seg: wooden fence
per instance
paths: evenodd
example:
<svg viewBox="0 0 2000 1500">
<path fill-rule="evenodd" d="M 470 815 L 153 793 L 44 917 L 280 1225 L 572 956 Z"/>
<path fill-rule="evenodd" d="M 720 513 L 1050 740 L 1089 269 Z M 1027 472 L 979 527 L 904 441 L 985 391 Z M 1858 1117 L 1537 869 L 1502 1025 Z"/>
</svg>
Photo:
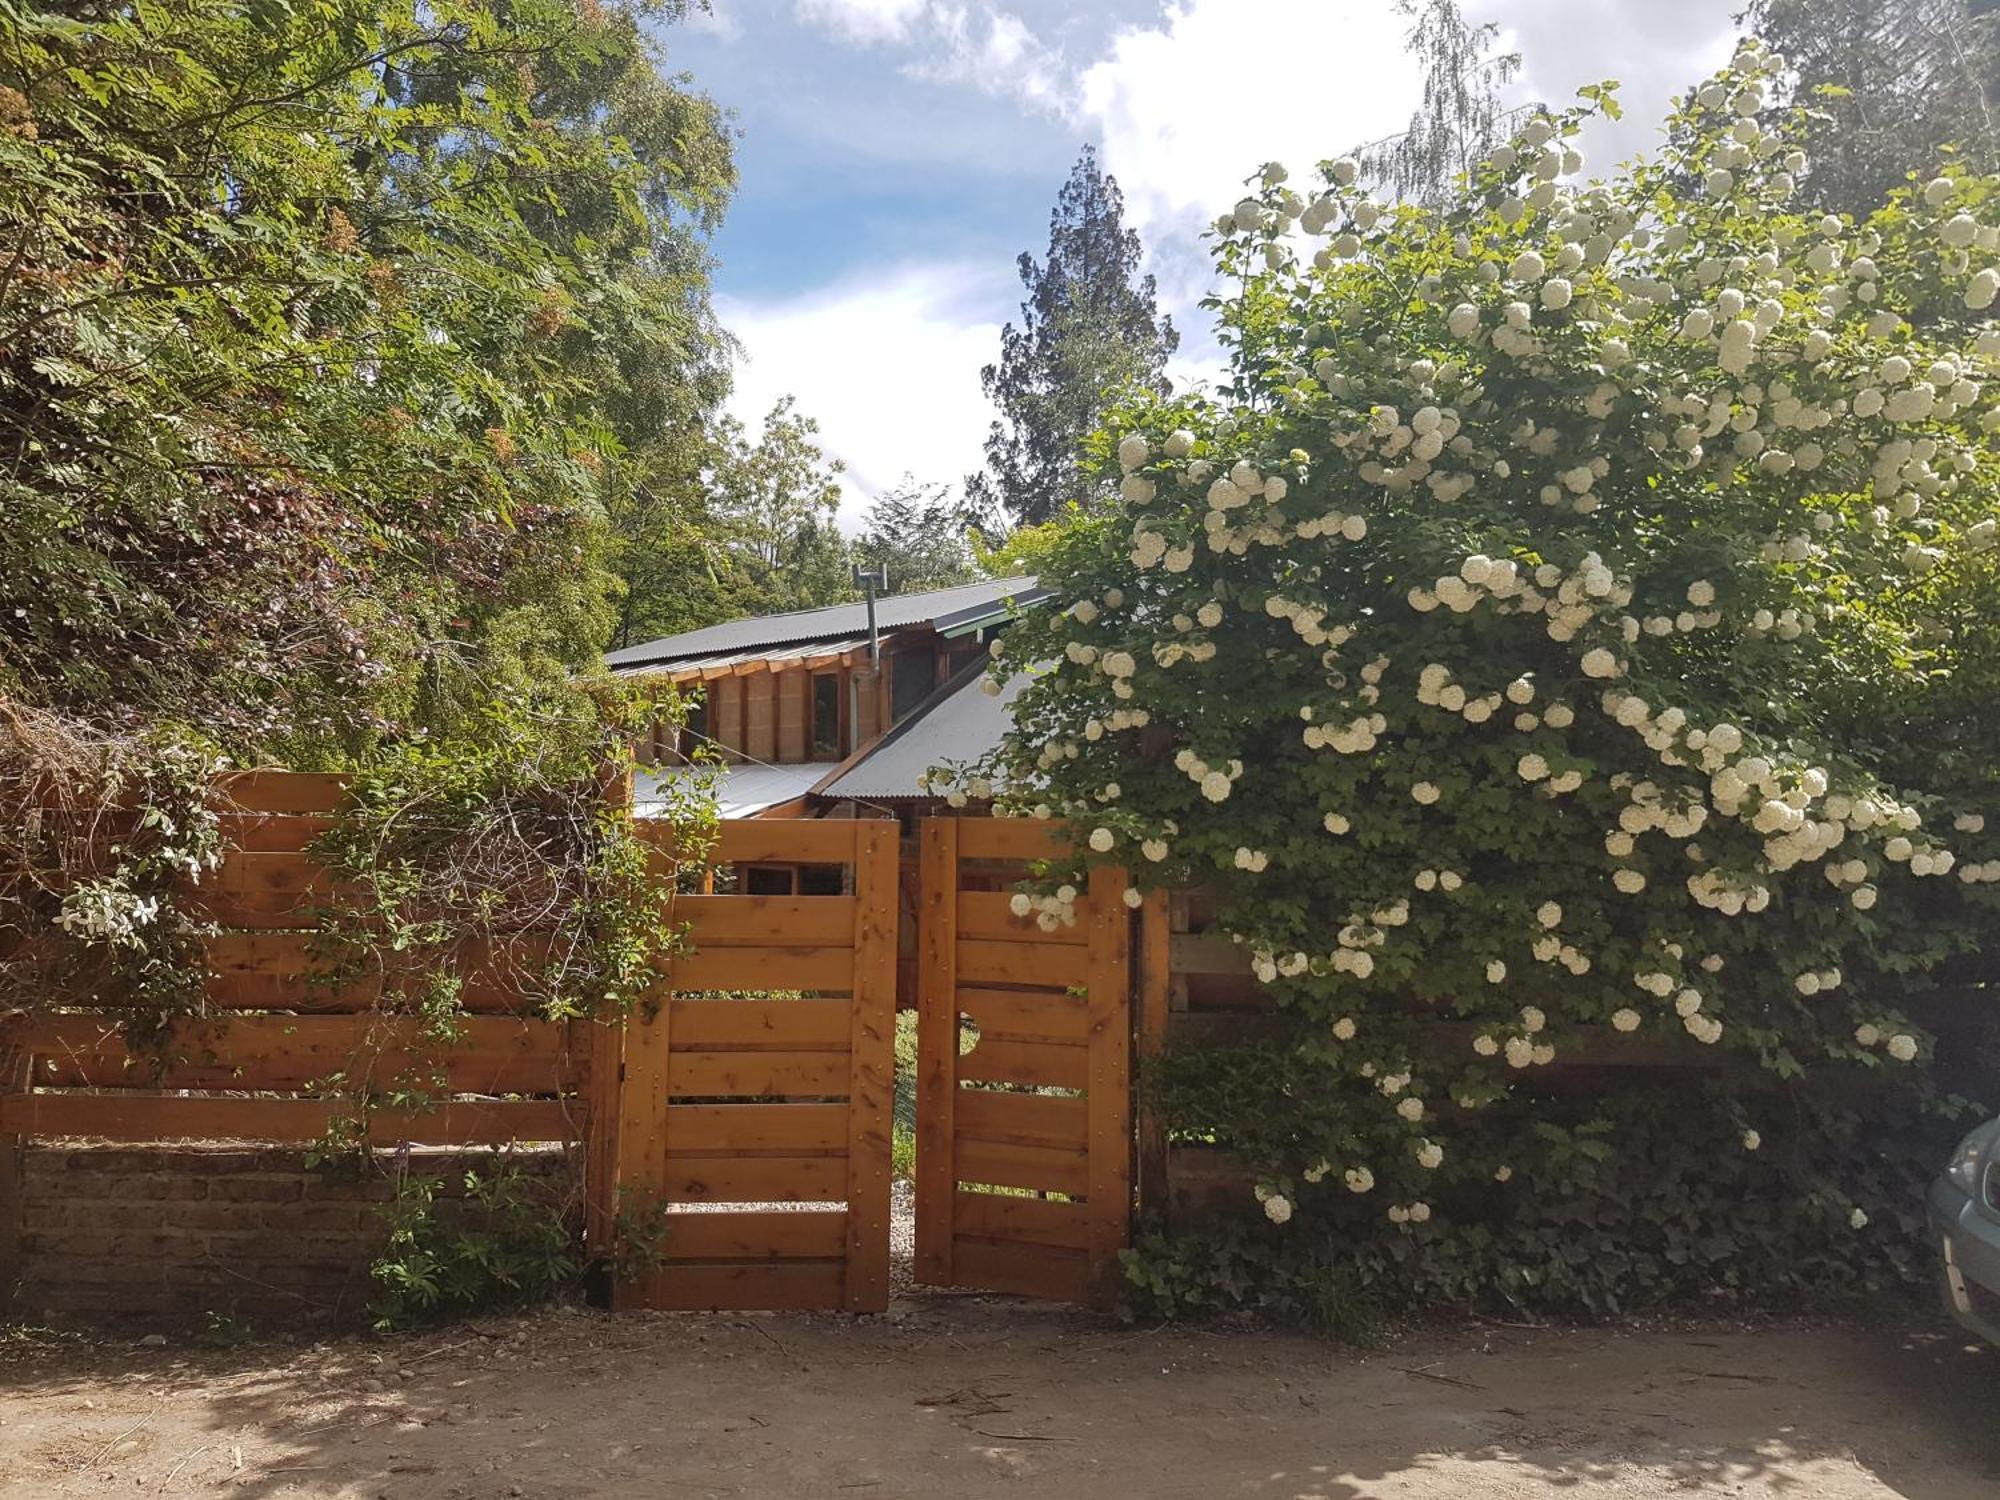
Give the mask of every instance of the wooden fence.
<svg viewBox="0 0 2000 1500">
<path fill-rule="evenodd" d="M 0 1032 L 0 1048 L 16 1058 L 13 1091 L 0 1094 L 0 1136 L 90 1136 L 128 1142 L 215 1139 L 300 1142 L 318 1139 L 353 1103 L 321 1095 L 337 1075 L 342 1093 L 389 1088 L 415 1070 L 443 1075 L 450 1096 L 431 1109 L 369 1108 L 365 1131 L 372 1142 L 460 1146 L 578 1140 L 589 1086 L 590 1029 L 521 1013 L 507 940 L 464 948 L 457 956 L 467 1015 L 456 1043 L 442 1049 L 425 1036 L 421 1021 L 383 1008 L 380 980 L 363 978 L 336 986 L 316 977 L 328 966 L 317 950 L 317 912 L 332 896 L 326 874 L 304 850 L 329 825 L 344 788 L 336 776 L 260 772 L 228 777 L 216 789 L 227 853 L 220 869 L 194 887 L 198 910 L 222 929 L 207 941 L 207 1016 L 178 1024 L 156 1052 L 135 1058 L 123 1042 L 121 996 L 106 995 L 101 1006 L 72 1006 Z M 531 946 L 533 932 L 513 940 Z"/>
</svg>

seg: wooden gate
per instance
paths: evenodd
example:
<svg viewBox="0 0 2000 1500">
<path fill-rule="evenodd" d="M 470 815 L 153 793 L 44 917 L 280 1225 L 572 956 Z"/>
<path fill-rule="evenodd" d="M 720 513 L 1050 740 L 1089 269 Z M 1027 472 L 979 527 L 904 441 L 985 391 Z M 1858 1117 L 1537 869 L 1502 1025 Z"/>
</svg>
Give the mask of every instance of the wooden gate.
<svg viewBox="0 0 2000 1500">
<path fill-rule="evenodd" d="M 593 1208 L 599 1232 L 630 1240 L 662 1227 L 655 1264 L 617 1277 L 612 1299 L 619 1308 L 883 1310 L 888 1284 L 898 831 L 893 821 L 773 821 L 724 822 L 712 859 L 717 865 L 774 862 L 848 866 L 852 873 L 841 896 L 683 895 L 675 900 L 675 920 L 689 923 L 692 951 L 674 960 L 653 1013 L 604 1032 L 600 1076 L 617 1076 L 616 1109 L 603 1109 L 592 1147 Z"/>
<path fill-rule="evenodd" d="M 1075 1300 L 1107 1296 L 1117 1252 L 1126 1244 L 1132 1205 L 1130 921 L 1120 872 L 1099 868 L 1076 903 L 1077 923 L 1048 933 L 1010 911 L 1010 891 L 1027 861 L 1066 853 L 1059 824 L 1018 820 L 942 818 L 922 823 L 915 1275 L 918 1282 Z"/>
</svg>

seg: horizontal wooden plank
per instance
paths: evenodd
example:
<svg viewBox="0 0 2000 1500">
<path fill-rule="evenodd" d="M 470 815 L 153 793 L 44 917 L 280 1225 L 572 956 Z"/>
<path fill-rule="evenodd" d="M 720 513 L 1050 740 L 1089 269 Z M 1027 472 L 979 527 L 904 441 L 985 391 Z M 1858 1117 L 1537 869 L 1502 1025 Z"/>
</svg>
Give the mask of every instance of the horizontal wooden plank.
<svg viewBox="0 0 2000 1500">
<path fill-rule="evenodd" d="M 1088 978 L 1088 948 L 1082 945 L 1050 941 L 961 939 L 956 946 L 955 971 L 959 983 L 971 986 L 992 985 L 1029 985 L 1060 989 L 1084 986 Z"/>
<path fill-rule="evenodd" d="M 969 1017 L 982 1035 L 1007 1040 L 1080 1043 L 1087 1040 L 1089 1029 L 1088 1003 L 1083 997 L 1055 991 L 1001 990 L 962 986 L 955 994 L 962 1014 Z"/>
<path fill-rule="evenodd" d="M 845 1255 L 848 1211 L 836 1210 L 759 1211 L 754 1210 L 672 1213 L 665 1218 L 663 1253 L 669 1261 L 775 1260 L 780 1259 L 837 1259 Z"/>
<path fill-rule="evenodd" d="M 344 1102 L 308 1099 L 259 1099 L 193 1095 L 33 1093 L 0 1097 L 0 1134 L 93 1137 L 120 1141 L 223 1140 L 310 1141 L 324 1135 L 332 1118 L 350 1114 L 352 1106 Z M 375 1110 L 369 1117 L 369 1138 L 377 1144 L 499 1145 L 514 1141 L 561 1141 L 582 1133 L 581 1108 L 554 1101 L 455 1102 L 426 1111 Z"/>
<path fill-rule="evenodd" d="M 729 1051 L 703 1052 L 673 1049 L 669 1056 L 669 1094 L 676 1098 L 723 1097 L 784 1098 L 847 1096 L 850 1084 L 850 1057 L 844 1052 Z"/>
<path fill-rule="evenodd" d="M 846 1200 L 847 1164 L 844 1156 L 753 1156 L 685 1157 L 673 1152 L 670 1140 L 661 1181 L 663 1198 L 669 1202 L 759 1203 L 799 1201 L 835 1202 Z"/>
<path fill-rule="evenodd" d="M 374 1009 L 382 988 L 379 978 L 370 974 L 347 979 L 337 986 L 310 976 L 328 974 L 335 960 L 318 934 L 298 931 L 225 932 L 206 939 L 209 1003 L 223 1010 L 289 1010 L 342 1013 Z M 461 981 L 460 1003 L 469 1011 L 490 1013 L 516 1010 L 523 1005 L 520 980 L 509 976 L 542 961 L 548 952 L 547 939 L 537 933 L 465 943 L 447 960 L 456 964 Z"/>
<path fill-rule="evenodd" d="M 955 1236 L 952 1250 L 954 1281 L 962 1285 L 1025 1296 L 1072 1302 L 1089 1301 L 1092 1291 L 1092 1273 L 1087 1253 L 1053 1246 L 1029 1245 L 1010 1240 L 990 1241 Z"/>
<path fill-rule="evenodd" d="M 317 928 L 323 911 L 333 900 L 334 886 L 325 869 L 300 852 L 231 851 L 219 867 L 188 887 L 186 904 L 192 913 L 227 927 L 256 928 Z"/>
<path fill-rule="evenodd" d="M 554 1093 L 577 1083 L 584 1058 L 567 1059 L 565 1028 L 548 1021 L 469 1016 L 458 1023 L 459 1039 L 447 1048 L 430 1038 L 413 1018 L 381 1015 L 226 1016 L 183 1024 L 161 1050 L 131 1054 L 112 1016 L 72 1013 L 45 1017 L 24 1029 L 19 1043 L 34 1055 L 34 1080 L 38 1086 L 165 1089 L 294 1090 L 342 1075 L 351 1082 L 365 1080 L 380 1091 L 399 1081 L 425 1081 L 441 1068 L 451 1090 L 466 1093 Z"/>
<path fill-rule="evenodd" d="M 742 863 L 823 864 L 852 865 L 854 857 L 857 820 L 769 819 L 741 819 L 721 822 L 706 861 L 718 866 Z M 660 820 L 639 819 L 633 824 L 637 835 L 671 856 L 674 829 Z"/>
<path fill-rule="evenodd" d="M 986 818 L 964 818 L 959 820 L 959 856 L 961 860 L 1042 860 L 1062 858 L 1071 851 L 1067 824 L 1052 820 Z"/>
<path fill-rule="evenodd" d="M 1034 915 L 1016 916 L 1011 909 L 1012 895 L 1006 892 L 960 891 L 956 894 L 957 934 L 961 940 L 1040 940 L 1084 944 L 1087 940 L 1087 932 L 1080 915 L 1076 925 L 1059 924 L 1051 931 L 1044 931 L 1038 926 Z M 1080 900 L 1079 913 L 1088 904 Z"/>
<path fill-rule="evenodd" d="M 758 1153 L 800 1155 L 845 1153 L 848 1139 L 848 1112 L 845 1103 L 741 1103 L 713 1105 L 672 1105 L 667 1109 L 666 1137 L 669 1149 L 677 1155 Z"/>
<path fill-rule="evenodd" d="M 957 1182 L 1061 1193 L 1080 1198 L 1087 1189 L 1088 1154 L 1086 1150 L 1022 1145 L 978 1140 L 957 1130 L 954 1142 L 954 1171 Z"/>
<path fill-rule="evenodd" d="M 855 918 L 855 898 L 848 896 L 683 895 L 675 897 L 672 912 L 675 921 L 690 924 L 689 943 L 698 948 L 751 945 L 772 946 L 845 946 L 851 944 Z"/>
<path fill-rule="evenodd" d="M 1016 1195 L 959 1190 L 955 1192 L 953 1202 L 953 1232 L 989 1240 L 1007 1239 L 1079 1251 L 1088 1249 L 1090 1217 L 1087 1205 Z"/>
<path fill-rule="evenodd" d="M 336 773 L 311 773 L 276 770 L 256 770 L 222 775 L 213 786 L 212 803 L 218 810 L 230 812 L 324 813 L 336 810 L 344 797 L 347 777 Z"/>
<path fill-rule="evenodd" d="M 854 968 L 852 946 L 738 946 L 703 948 L 673 956 L 666 964 L 666 984 L 679 991 L 847 991 L 852 989 Z"/>
<path fill-rule="evenodd" d="M 711 858 L 718 864 L 779 862 L 783 863 L 852 864 L 860 820 L 748 819 L 723 822 Z"/>
<path fill-rule="evenodd" d="M 707 1000 L 674 997 L 669 1003 L 669 1034 L 673 1049 L 690 1051 L 725 1050 L 847 1051 L 850 1043 L 851 1001 L 845 999 Z"/>
<path fill-rule="evenodd" d="M 1088 1085 L 1088 1048 L 1080 1044 L 1022 1042 L 982 1037 L 972 1050 L 959 1056 L 957 1075 L 962 1082 L 1004 1083 L 1040 1087 L 1082 1089 Z"/>
<path fill-rule="evenodd" d="M 954 1128 L 965 1134 L 996 1142 L 1085 1150 L 1088 1138 L 1087 1102 L 1080 1097 L 1058 1097 L 961 1087 L 953 1098 Z"/>
<path fill-rule="evenodd" d="M 325 815 L 278 813 L 225 813 L 220 816 L 220 832 L 224 845 L 232 849 L 254 852 L 294 852 L 306 849 L 313 841 L 332 828 L 335 819 Z"/>
<path fill-rule="evenodd" d="M 669 1265 L 644 1276 L 629 1305 L 668 1311 L 832 1311 L 841 1308 L 845 1281 L 845 1266 L 843 1261 Z"/>
</svg>

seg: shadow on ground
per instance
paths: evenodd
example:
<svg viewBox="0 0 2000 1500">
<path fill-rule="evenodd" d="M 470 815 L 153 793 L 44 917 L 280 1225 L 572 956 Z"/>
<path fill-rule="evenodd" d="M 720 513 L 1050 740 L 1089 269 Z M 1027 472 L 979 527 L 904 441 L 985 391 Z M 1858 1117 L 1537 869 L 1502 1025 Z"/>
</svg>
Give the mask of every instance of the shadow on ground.
<svg viewBox="0 0 2000 1500">
<path fill-rule="evenodd" d="M 2000 1357 L 1934 1329 L 1908 1334 L 1823 1325 L 1580 1332 L 1485 1326 L 1417 1337 L 1381 1353 L 1357 1353 L 1284 1333 L 1123 1328 L 1070 1311 L 995 1298 L 905 1298 L 887 1318 L 626 1315 L 557 1310 L 404 1338 L 204 1351 L 17 1337 L 0 1345 L 0 1495 L 205 1494 L 483 1500 L 487 1497 L 834 1496 L 1239 1496 L 1291 1500 L 1678 1494 L 1986 1500 L 2000 1493 Z"/>
</svg>

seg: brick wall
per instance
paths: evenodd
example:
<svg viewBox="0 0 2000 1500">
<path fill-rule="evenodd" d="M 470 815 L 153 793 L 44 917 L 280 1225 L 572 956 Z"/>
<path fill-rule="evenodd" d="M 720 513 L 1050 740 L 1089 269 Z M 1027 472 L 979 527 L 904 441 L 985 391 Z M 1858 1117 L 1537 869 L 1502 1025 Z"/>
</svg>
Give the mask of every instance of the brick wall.
<svg viewBox="0 0 2000 1500">
<path fill-rule="evenodd" d="M 210 1314 L 231 1317 L 259 1331 L 349 1325 L 361 1322 L 372 1290 L 368 1270 L 387 1236 L 382 1208 L 394 1195 L 387 1172 L 311 1168 L 300 1149 L 82 1146 L 7 1141 L 2 1148 L 16 1156 L 0 1179 L 16 1188 L 0 1200 L 0 1311 L 13 1318 L 62 1323 L 197 1323 Z M 464 1160 L 447 1151 L 417 1151 L 409 1158 L 412 1170 L 441 1175 L 440 1202 L 462 1195 Z M 562 1152 L 514 1152 L 511 1164 L 557 1185 L 570 1169 Z"/>
</svg>

